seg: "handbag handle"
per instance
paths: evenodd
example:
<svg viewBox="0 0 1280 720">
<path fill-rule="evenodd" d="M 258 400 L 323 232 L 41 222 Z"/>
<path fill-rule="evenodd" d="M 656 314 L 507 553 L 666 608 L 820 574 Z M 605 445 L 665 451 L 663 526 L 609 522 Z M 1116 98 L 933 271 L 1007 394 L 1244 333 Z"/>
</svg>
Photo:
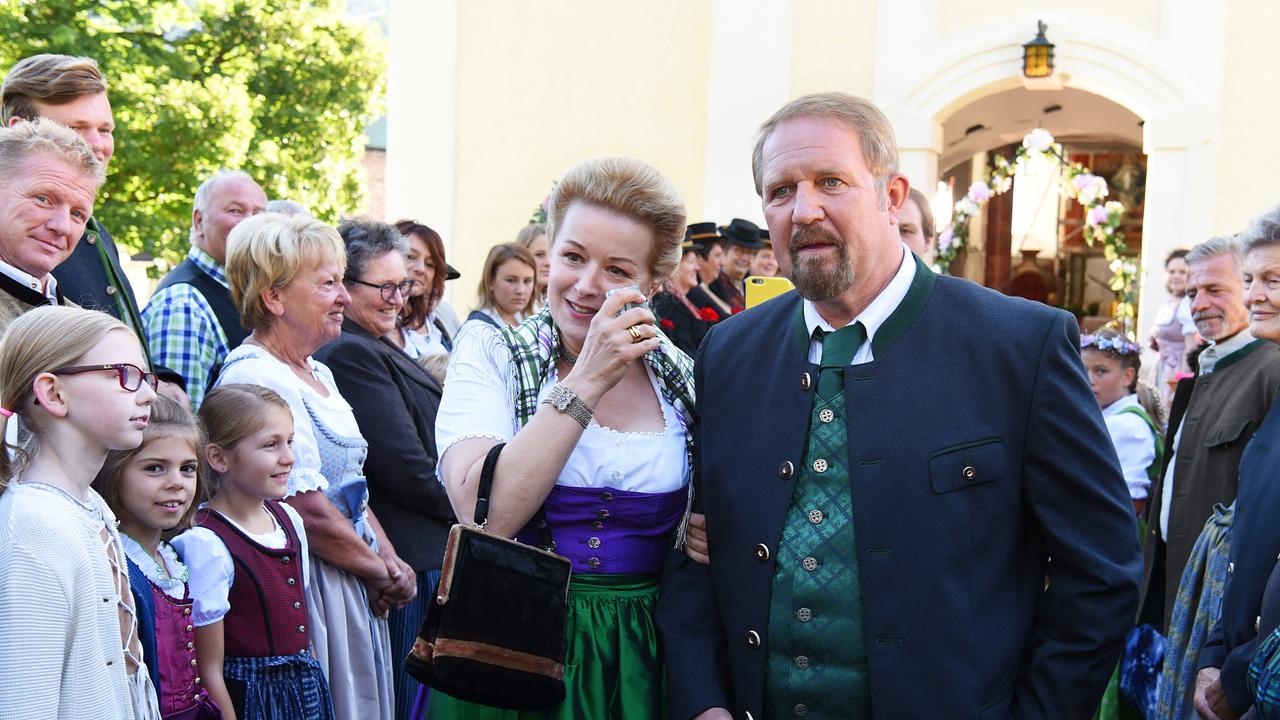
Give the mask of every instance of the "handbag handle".
<svg viewBox="0 0 1280 720">
<path fill-rule="evenodd" d="M 477 492 L 477 496 L 473 521 L 476 526 L 483 528 L 487 520 L 490 504 L 490 496 L 497 460 L 506 443 L 498 443 L 489 450 L 483 463 Z M 533 519 L 539 534 L 539 538 L 542 548 L 553 552 L 556 546 L 548 526 L 545 503 L 538 508 Z"/>
</svg>

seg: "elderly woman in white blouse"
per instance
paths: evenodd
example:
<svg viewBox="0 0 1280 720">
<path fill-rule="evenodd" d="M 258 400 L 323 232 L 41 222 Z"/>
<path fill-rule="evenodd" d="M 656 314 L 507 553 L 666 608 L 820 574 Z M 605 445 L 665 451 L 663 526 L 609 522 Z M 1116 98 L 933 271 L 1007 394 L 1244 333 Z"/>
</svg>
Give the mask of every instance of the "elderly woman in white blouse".
<svg viewBox="0 0 1280 720">
<path fill-rule="evenodd" d="M 310 217 L 264 214 L 242 221 L 228 238 L 227 272 L 233 299 L 251 336 L 225 359 L 217 382 L 256 384 L 272 389 L 287 401 L 293 414 L 295 463 L 290 476 L 286 501 L 302 516 L 312 555 L 312 581 L 308 589 L 310 631 L 315 652 L 328 677 L 336 716 L 340 720 L 375 718 L 389 720 L 394 714 L 392 674 L 400 659 L 391 657 L 386 615 L 389 608 L 406 605 L 416 594 L 415 572 L 399 558 L 369 506 L 363 467 L 368 448 L 350 407 L 338 391 L 328 368 L 310 357 L 315 350 L 338 337 L 350 297 L 343 283 L 346 260 L 344 244 L 335 229 Z"/>
</svg>

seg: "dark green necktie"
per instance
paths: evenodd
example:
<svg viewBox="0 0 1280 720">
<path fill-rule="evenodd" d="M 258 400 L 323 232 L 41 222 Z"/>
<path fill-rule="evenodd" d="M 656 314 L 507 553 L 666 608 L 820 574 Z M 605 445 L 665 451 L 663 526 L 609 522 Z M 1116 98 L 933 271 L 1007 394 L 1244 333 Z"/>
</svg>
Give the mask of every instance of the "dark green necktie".
<svg viewBox="0 0 1280 720">
<path fill-rule="evenodd" d="M 863 324 L 859 322 L 833 332 L 827 332 L 818 327 L 814 335 L 822 341 L 822 353 L 818 384 L 818 395 L 824 399 L 829 399 L 841 393 L 843 389 L 844 370 L 851 363 L 854 356 L 866 339 L 866 333 Z"/>
</svg>

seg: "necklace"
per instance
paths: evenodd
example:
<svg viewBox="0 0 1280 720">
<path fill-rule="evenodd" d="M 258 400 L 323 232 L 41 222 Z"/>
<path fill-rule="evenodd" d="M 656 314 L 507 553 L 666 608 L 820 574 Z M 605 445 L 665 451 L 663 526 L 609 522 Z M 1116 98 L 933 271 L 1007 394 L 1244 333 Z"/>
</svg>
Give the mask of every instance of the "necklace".
<svg viewBox="0 0 1280 720">
<path fill-rule="evenodd" d="M 556 353 L 557 357 L 567 363 L 568 365 L 573 366 L 576 362 L 577 356 L 570 353 L 565 347 L 562 342 L 557 342 L 556 347 Z"/>
</svg>

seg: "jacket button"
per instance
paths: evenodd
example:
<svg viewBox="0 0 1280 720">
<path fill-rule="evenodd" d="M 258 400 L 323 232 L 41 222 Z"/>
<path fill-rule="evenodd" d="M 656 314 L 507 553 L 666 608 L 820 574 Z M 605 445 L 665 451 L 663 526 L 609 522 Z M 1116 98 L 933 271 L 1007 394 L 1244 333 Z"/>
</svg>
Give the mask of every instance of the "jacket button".
<svg viewBox="0 0 1280 720">
<path fill-rule="evenodd" d="M 785 480 L 791 479 L 794 473 L 794 466 L 792 462 L 788 461 L 784 461 L 779 467 L 777 473 L 779 478 Z"/>
<path fill-rule="evenodd" d="M 812 382 L 810 373 L 807 372 L 803 373 L 800 381 L 800 385 L 803 391 L 807 391 L 811 388 Z"/>
<path fill-rule="evenodd" d="M 753 630 L 749 630 L 745 635 L 746 642 L 749 647 L 758 647 L 762 641 L 757 631 Z"/>
<path fill-rule="evenodd" d="M 965 466 L 961 472 L 962 476 L 965 480 L 973 480 L 976 476 L 976 471 L 974 467 L 970 466 Z"/>
<path fill-rule="evenodd" d="M 1232 575 L 1234 571 L 1234 565 L 1233 561 L 1228 563 L 1227 572 L 1228 576 Z"/>
<path fill-rule="evenodd" d="M 745 720 L 754 720 L 754 718 L 752 714 L 748 711 L 744 711 L 744 714 Z"/>
<path fill-rule="evenodd" d="M 97 241 L 97 239 L 95 235 L 90 235 L 87 240 L 88 244 L 95 245 Z"/>
<path fill-rule="evenodd" d="M 109 286 L 105 288 L 105 292 L 109 295 L 114 295 L 116 292 L 116 288 L 113 286 Z"/>
<path fill-rule="evenodd" d="M 1260 624 L 1260 616 L 1256 616 L 1254 624 L 1254 630 L 1255 634 L 1259 632 Z"/>
<path fill-rule="evenodd" d="M 764 544 L 756 544 L 754 553 L 757 560 L 763 562 L 768 560 L 770 556 L 769 548 Z"/>
</svg>

